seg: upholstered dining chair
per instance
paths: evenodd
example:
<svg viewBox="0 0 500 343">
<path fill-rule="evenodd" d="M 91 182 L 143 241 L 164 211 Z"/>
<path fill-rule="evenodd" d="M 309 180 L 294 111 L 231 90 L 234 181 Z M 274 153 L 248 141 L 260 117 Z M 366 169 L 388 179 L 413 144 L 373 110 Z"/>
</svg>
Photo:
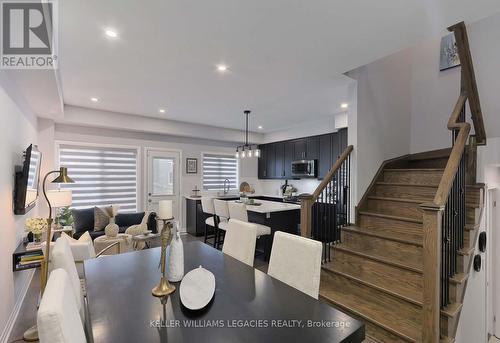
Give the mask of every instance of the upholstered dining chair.
<svg viewBox="0 0 500 343">
<path fill-rule="evenodd" d="M 218 250 L 223 243 L 223 239 L 225 238 L 225 234 L 228 228 L 228 222 L 230 217 L 229 212 L 228 205 L 228 201 L 218 199 L 214 199 L 214 205 L 215 213 L 217 217 L 217 226 L 215 230 L 215 243 L 214 248 L 215 246 Z"/>
<path fill-rule="evenodd" d="M 243 203 L 238 203 L 233 201 L 228 203 L 229 213 L 229 217 L 232 219 L 236 219 L 244 222 L 248 222 L 248 215 L 246 205 Z M 256 225 L 257 233 L 257 237 L 271 234 L 271 228 L 262 224 L 252 223 Z"/>
<path fill-rule="evenodd" d="M 307 294 L 316 299 L 318 299 L 320 281 L 321 261 L 322 246 L 321 242 L 291 234 L 279 231 L 274 233 L 274 239 L 269 263 L 268 274 L 273 277 Z"/>
<path fill-rule="evenodd" d="M 85 321 L 84 299 L 83 298 L 84 294 L 74 259 L 68 239 L 61 237 L 56 240 L 54 247 L 51 252 L 50 262 L 53 270 L 59 269 L 64 269 L 68 276 L 74 295 L 77 308 L 81 316 L 82 322 L 83 324 Z"/>
<path fill-rule="evenodd" d="M 48 279 L 40 304 L 37 315 L 37 324 L 39 339 L 39 343 L 87 343 L 84 329 L 76 302 L 72 283 L 68 274 L 64 269 L 60 268 L 52 271 Z"/>
<path fill-rule="evenodd" d="M 224 241 L 222 249 L 223 253 L 235 258 L 248 265 L 253 267 L 255 251 L 256 241 L 257 229 L 255 224 L 249 223 L 234 219 L 229 219 L 228 228 Z"/>
<path fill-rule="evenodd" d="M 214 198 L 210 197 L 202 197 L 201 200 L 202 211 L 209 216 L 205 221 L 205 232 L 204 243 L 207 243 L 207 239 L 214 238 L 214 244 L 213 242 L 214 248 L 216 243 L 215 240 L 215 232 L 217 221 L 215 214 L 214 203 Z M 208 231 L 212 231 L 213 233 L 211 236 Z"/>
</svg>

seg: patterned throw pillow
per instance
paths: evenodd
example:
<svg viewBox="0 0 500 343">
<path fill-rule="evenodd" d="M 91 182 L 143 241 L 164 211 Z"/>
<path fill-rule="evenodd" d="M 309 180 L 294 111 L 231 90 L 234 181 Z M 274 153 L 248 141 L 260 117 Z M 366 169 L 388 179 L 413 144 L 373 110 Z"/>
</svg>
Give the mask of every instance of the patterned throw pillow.
<svg viewBox="0 0 500 343">
<path fill-rule="evenodd" d="M 96 207 L 94 207 L 94 231 L 102 231 L 108 225 L 110 221 L 110 217 L 107 213 L 111 213 L 111 207 L 102 208 Z"/>
</svg>

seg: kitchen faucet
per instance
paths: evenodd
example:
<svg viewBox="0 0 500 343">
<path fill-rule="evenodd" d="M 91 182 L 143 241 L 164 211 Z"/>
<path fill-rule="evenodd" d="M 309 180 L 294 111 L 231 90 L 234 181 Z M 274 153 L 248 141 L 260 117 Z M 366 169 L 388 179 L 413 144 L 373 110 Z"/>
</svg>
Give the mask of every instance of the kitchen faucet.
<svg viewBox="0 0 500 343">
<path fill-rule="evenodd" d="M 224 195 L 227 195 L 229 193 L 230 187 L 230 183 L 229 179 L 226 178 L 224 181 L 223 188 Z M 227 185 L 227 190 L 226 187 L 226 183 Z"/>
</svg>

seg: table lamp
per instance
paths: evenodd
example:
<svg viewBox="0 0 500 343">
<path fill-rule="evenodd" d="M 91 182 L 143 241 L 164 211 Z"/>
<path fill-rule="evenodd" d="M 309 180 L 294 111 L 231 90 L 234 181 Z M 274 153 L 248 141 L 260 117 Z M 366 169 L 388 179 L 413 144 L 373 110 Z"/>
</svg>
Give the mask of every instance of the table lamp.
<svg viewBox="0 0 500 343">
<path fill-rule="evenodd" d="M 46 182 L 48 177 L 53 174 L 59 174 L 51 183 L 74 183 L 74 181 L 68 176 L 66 167 L 60 167 L 60 169 L 51 171 L 46 174 L 43 180 L 42 187 L 43 193 L 49 208 L 49 215 L 47 219 L 47 235 L 46 233 L 47 240 L 45 246 L 45 252 L 41 267 L 41 293 L 43 296 L 48 277 L 50 249 L 52 218 L 52 206 L 57 207 L 70 206 L 71 204 L 72 195 L 71 191 L 62 190 L 56 191 L 46 191 Z M 35 325 L 27 330 L 24 334 L 23 337 L 25 341 L 34 341 L 38 340 L 38 335 L 37 326 Z"/>
</svg>

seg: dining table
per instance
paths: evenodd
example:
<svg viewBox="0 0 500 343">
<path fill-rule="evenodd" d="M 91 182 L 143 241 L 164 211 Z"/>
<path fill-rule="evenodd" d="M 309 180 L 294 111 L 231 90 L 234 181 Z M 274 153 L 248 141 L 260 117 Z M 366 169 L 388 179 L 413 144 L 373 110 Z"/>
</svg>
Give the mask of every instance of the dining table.
<svg viewBox="0 0 500 343">
<path fill-rule="evenodd" d="M 199 241 L 184 243 L 184 265 L 186 273 L 201 266 L 214 274 L 216 287 L 213 298 L 204 309 L 194 311 L 186 308 L 180 301 L 180 283 L 172 283 L 177 289 L 167 297 L 159 298 L 152 296 L 151 290 L 160 280 L 159 262 L 160 258 L 160 247 L 88 260 L 84 262 L 88 321 L 91 341 L 97 343 L 156 342 L 233 342 L 362 342 L 365 337 L 365 327 L 363 323 L 334 308 L 324 301 L 316 299 L 298 290 Z"/>
</svg>

